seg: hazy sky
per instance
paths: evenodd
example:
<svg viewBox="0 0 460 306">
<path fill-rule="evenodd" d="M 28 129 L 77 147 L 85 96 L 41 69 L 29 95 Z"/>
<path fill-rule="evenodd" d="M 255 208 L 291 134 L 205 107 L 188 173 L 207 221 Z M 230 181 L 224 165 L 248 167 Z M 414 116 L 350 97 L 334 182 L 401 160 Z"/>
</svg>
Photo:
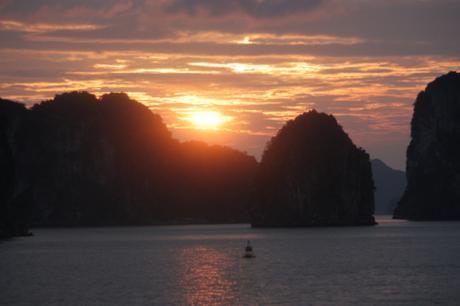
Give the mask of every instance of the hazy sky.
<svg viewBox="0 0 460 306">
<path fill-rule="evenodd" d="M 365 148 L 373 158 L 380 158 L 393 167 L 404 169 L 405 151 L 408 143 L 412 105 L 417 94 L 432 79 L 451 70 L 460 70 L 460 1 L 454 0 L 154 0 L 85 0 L 0 0 L 0 96 L 32 104 L 52 97 L 57 93 L 74 90 L 87 90 L 96 94 L 124 91 L 162 116 L 178 139 L 199 138 L 209 142 L 230 145 L 259 157 L 267 140 L 289 119 L 304 111 L 312 108 L 335 115 L 356 144 Z M 219 111 L 227 120 L 218 131 L 195 130 L 189 119 L 195 111 Z"/>
</svg>

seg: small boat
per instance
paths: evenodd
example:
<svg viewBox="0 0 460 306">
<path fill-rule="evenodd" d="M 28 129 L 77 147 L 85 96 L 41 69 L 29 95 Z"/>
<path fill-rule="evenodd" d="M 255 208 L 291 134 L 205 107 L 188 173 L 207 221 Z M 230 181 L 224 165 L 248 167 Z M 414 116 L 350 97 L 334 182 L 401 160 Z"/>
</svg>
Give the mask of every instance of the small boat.
<svg viewBox="0 0 460 306">
<path fill-rule="evenodd" d="M 247 244 L 247 246 L 245 248 L 245 252 L 243 256 L 243 258 L 254 258 L 256 257 L 253 251 L 253 249 L 251 245 L 250 246 L 250 242 L 248 239 Z"/>
</svg>

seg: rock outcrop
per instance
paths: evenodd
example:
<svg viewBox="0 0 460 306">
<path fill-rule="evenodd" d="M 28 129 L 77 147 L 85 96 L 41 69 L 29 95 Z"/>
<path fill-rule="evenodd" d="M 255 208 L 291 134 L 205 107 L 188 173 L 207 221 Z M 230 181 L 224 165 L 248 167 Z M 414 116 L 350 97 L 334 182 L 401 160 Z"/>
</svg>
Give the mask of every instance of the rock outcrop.
<svg viewBox="0 0 460 306">
<path fill-rule="evenodd" d="M 160 224 L 180 222 L 248 222 L 247 206 L 249 202 L 251 184 L 257 165 L 255 158 L 244 153 L 225 147 L 183 144 L 173 139 L 161 117 L 153 113 L 145 106 L 131 99 L 125 94 L 107 94 L 99 98 L 86 92 L 73 92 L 58 95 L 52 100 L 37 104 L 27 110 L 20 103 L 8 102 L 14 107 L 22 109 L 15 120 L 3 120 L 0 129 L 0 157 L 2 210 L 15 211 L 12 207 L 30 207 L 26 210 L 19 210 L 36 226 L 122 225 L 127 224 Z M 4 217 L 8 221 L 13 217 Z"/>
<path fill-rule="evenodd" d="M 408 184 L 395 212 L 393 217 L 417 220 L 435 220 L 460 219 L 460 73 L 451 72 L 438 78 L 429 84 L 424 91 L 420 92 L 414 105 L 414 112 L 411 124 L 411 141 L 407 151 L 407 160 L 406 171 Z"/>
<path fill-rule="evenodd" d="M 303 114 L 290 121 L 271 139 L 266 148 L 257 174 L 256 200 L 251 212 L 253 226 L 316 226 L 339 225 L 374 225 L 375 221 L 373 216 L 374 208 L 374 187 L 369 156 L 364 150 L 356 147 L 333 116 L 317 112 L 313 110 Z"/>
<path fill-rule="evenodd" d="M 375 213 L 378 214 L 392 215 L 404 191 L 406 184 L 405 172 L 399 170 L 393 169 L 387 165 L 382 161 L 378 159 L 374 159 L 371 161 L 372 171 L 376 189 L 375 192 Z"/>
</svg>

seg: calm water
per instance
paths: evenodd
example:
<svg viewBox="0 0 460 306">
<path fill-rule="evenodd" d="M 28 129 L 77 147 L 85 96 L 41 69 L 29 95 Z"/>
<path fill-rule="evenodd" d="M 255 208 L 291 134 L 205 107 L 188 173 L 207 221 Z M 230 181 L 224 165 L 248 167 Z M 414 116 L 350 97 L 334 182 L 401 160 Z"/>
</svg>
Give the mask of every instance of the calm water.
<svg viewBox="0 0 460 306">
<path fill-rule="evenodd" d="M 460 305 L 460 223 L 419 222 L 394 221 L 381 217 L 379 227 L 281 229 L 252 229 L 246 225 L 175 226 L 151 227 L 58 229 L 35 229 L 35 236 L 0 242 L 0 305 L 187 305 L 219 304 L 230 305 L 269 305 L 273 304 L 308 305 Z M 247 239 L 252 241 L 257 256 L 254 260 L 240 258 Z"/>
</svg>

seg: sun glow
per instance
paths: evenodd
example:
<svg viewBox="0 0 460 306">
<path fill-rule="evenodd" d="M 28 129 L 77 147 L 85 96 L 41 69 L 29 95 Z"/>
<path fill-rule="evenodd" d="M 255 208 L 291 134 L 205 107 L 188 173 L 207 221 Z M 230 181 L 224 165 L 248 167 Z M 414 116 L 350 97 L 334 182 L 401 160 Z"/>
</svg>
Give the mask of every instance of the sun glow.
<svg viewBox="0 0 460 306">
<path fill-rule="evenodd" d="M 198 111 L 191 114 L 190 120 L 194 125 L 196 128 L 201 129 L 217 129 L 223 124 L 231 120 L 231 118 L 227 116 L 222 115 L 220 112 L 212 111 Z"/>
</svg>

